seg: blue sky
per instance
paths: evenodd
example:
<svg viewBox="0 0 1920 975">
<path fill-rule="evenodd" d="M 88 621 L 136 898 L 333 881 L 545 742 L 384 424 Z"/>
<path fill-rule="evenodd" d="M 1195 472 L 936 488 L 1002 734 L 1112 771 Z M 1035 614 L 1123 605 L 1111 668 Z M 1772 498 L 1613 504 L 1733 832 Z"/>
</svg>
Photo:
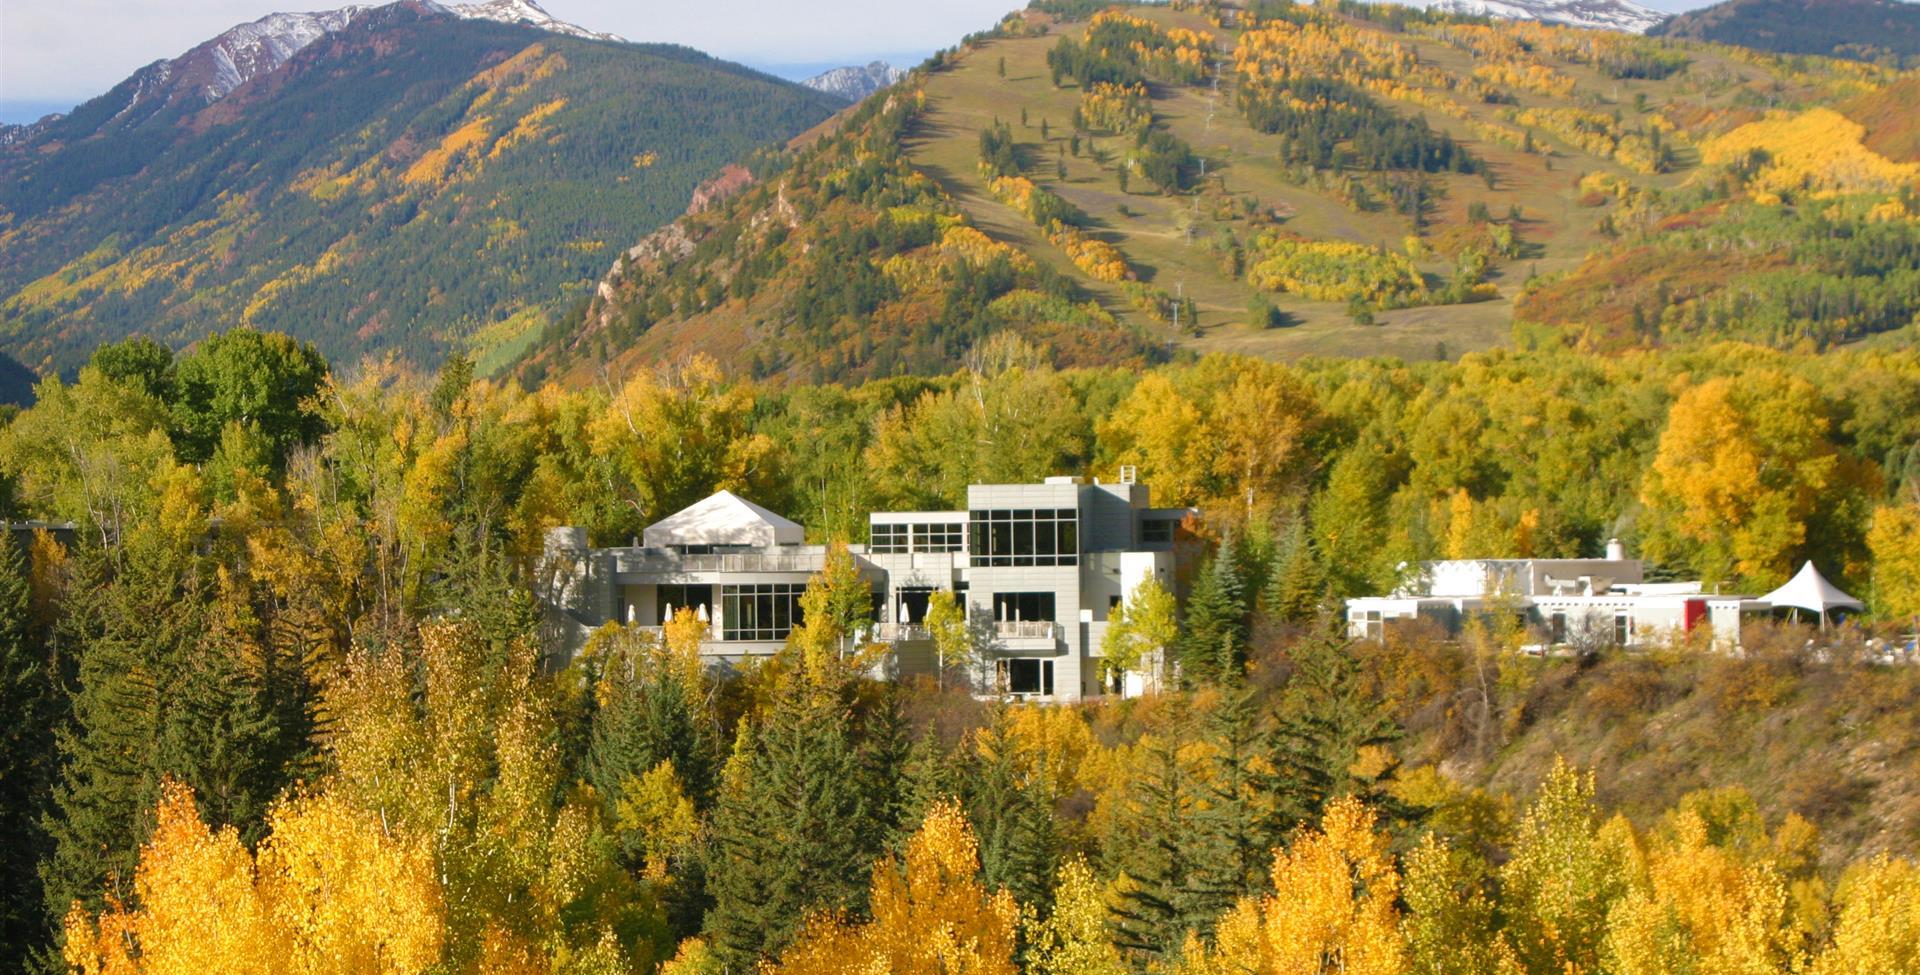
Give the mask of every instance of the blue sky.
<svg viewBox="0 0 1920 975">
<path fill-rule="evenodd" d="M 880 58 L 908 65 L 974 31 L 991 25 L 1003 12 L 1023 5 L 1025 0 L 699 0 L 693 3 L 658 0 L 538 0 L 555 17 L 636 40 L 680 43 L 789 77 L 799 77 L 825 67 Z M 231 26 L 278 10 L 323 8 L 339 4 L 323 0 L 0 0 L 0 121 L 28 121 L 48 111 L 61 110 L 103 92 L 145 63 L 179 54 Z M 1669 10 L 1701 5 L 1706 0 L 1651 0 L 1649 5 Z"/>
</svg>

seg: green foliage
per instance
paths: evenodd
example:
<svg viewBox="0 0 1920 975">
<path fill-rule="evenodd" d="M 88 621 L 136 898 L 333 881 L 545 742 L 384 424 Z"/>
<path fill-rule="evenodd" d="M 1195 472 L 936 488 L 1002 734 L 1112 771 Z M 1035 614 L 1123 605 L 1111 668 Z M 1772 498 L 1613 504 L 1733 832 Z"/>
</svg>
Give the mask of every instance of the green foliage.
<svg viewBox="0 0 1920 975">
<path fill-rule="evenodd" d="M 0 849 L 0 939 L 24 956 L 29 949 L 48 944 L 50 932 L 36 866 L 48 853 L 48 837 L 41 816 L 46 813 L 56 767 L 53 761 L 55 736 L 64 703 L 58 683 L 57 658 L 32 619 L 27 556 L 14 541 L 15 532 L 8 530 L 0 540 L 0 833 L 10 838 Z"/>
<path fill-rule="evenodd" d="M 1250 598 L 1241 575 L 1236 538 L 1227 537 L 1210 560 L 1203 564 L 1184 608 L 1178 652 L 1182 677 L 1191 684 L 1221 683 L 1236 684 L 1244 678 Z"/>
</svg>

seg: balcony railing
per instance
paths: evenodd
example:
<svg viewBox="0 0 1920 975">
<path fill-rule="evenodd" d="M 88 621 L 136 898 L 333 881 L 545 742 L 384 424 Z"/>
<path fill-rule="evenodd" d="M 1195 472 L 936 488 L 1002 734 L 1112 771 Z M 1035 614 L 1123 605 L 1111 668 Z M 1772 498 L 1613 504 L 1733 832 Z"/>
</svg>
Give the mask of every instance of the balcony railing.
<svg viewBox="0 0 1920 975">
<path fill-rule="evenodd" d="M 652 550 L 629 550 L 616 555 L 616 572 L 623 573 L 816 573 L 824 569 L 825 550 L 806 552 L 755 552 L 699 554 L 683 554 Z"/>
<path fill-rule="evenodd" d="M 883 622 L 875 625 L 874 638 L 882 642 L 904 642 L 925 641 L 931 639 L 930 632 L 925 626 L 918 624 Z"/>
<path fill-rule="evenodd" d="M 998 621 L 994 624 L 996 636 L 1006 639 L 1059 639 L 1059 624 L 1051 621 Z"/>
</svg>

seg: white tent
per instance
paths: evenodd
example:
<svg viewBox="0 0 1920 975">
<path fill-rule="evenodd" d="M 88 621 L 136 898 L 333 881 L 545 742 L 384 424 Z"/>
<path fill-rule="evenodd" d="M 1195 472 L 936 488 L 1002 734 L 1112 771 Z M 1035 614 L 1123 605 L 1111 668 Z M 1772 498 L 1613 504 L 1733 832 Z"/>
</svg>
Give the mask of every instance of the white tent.
<svg viewBox="0 0 1920 975">
<path fill-rule="evenodd" d="M 643 537 L 645 546 L 651 548 L 705 545 L 746 546 L 761 548 L 804 542 L 804 530 L 800 525 L 727 491 L 721 491 L 646 528 Z"/>
<path fill-rule="evenodd" d="M 1789 582 L 1761 598 L 1775 608 L 1803 609 L 1816 614 L 1824 625 L 1830 613 L 1836 610 L 1864 611 L 1864 603 L 1836 587 L 1822 576 L 1809 560 Z"/>
</svg>

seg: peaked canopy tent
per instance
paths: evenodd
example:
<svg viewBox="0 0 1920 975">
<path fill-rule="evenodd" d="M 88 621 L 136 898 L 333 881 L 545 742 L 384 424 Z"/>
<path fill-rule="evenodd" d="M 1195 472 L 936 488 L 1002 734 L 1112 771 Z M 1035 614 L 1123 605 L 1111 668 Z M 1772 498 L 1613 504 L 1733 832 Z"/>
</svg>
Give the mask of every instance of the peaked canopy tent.
<svg viewBox="0 0 1920 975">
<path fill-rule="evenodd" d="M 802 526 L 749 501 L 723 490 L 646 528 L 643 535 L 644 545 L 649 548 L 704 546 L 744 546 L 758 548 L 803 544 L 805 534 Z"/>
<path fill-rule="evenodd" d="M 1761 599 L 1776 609 L 1784 608 L 1807 611 L 1817 615 L 1823 628 L 1827 625 L 1830 614 L 1836 611 L 1863 612 L 1865 607 L 1864 603 L 1835 586 L 1823 577 L 1809 560 L 1793 578 Z"/>
</svg>

